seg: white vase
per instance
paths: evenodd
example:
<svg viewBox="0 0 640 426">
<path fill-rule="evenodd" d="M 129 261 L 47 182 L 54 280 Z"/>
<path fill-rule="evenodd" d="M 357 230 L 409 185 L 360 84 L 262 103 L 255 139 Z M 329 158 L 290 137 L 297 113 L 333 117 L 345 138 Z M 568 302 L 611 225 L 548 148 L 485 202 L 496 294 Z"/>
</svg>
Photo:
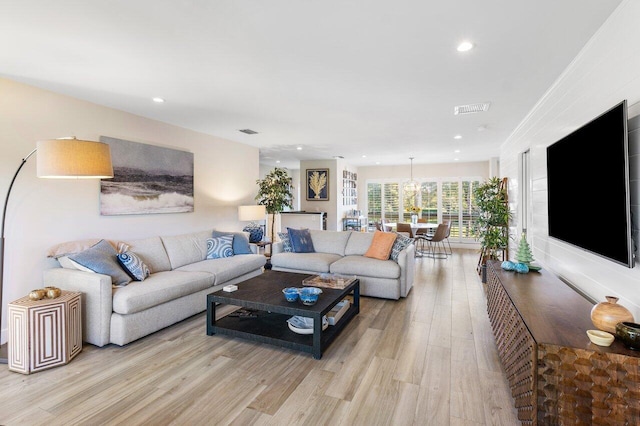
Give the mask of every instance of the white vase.
<svg viewBox="0 0 640 426">
<path fill-rule="evenodd" d="M 411 217 L 411 222 L 412 224 L 416 224 L 418 221 L 418 215 L 414 214 L 412 214 Z"/>
</svg>

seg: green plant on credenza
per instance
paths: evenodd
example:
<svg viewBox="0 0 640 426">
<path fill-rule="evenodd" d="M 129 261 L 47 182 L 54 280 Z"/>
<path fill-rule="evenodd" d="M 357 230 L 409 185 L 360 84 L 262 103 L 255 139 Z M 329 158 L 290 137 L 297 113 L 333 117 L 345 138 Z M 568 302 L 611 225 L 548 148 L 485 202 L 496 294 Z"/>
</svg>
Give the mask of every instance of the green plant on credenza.
<svg viewBox="0 0 640 426">
<path fill-rule="evenodd" d="M 511 214 L 508 204 L 507 185 L 507 178 L 502 179 L 494 177 L 474 189 L 474 196 L 476 205 L 479 211 L 479 215 L 476 221 L 475 232 L 476 238 L 481 242 L 481 252 L 478 264 L 478 271 L 486 267 L 486 261 L 492 259 L 497 259 L 502 253 L 503 261 L 508 250 L 509 238 L 508 227 Z"/>
</svg>

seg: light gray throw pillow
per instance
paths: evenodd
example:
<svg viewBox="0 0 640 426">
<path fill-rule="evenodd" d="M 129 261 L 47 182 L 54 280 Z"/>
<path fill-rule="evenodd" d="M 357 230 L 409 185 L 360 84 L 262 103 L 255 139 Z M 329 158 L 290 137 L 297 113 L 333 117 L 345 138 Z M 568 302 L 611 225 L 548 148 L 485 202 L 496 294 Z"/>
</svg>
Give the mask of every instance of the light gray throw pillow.
<svg viewBox="0 0 640 426">
<path fill-rule="evenodd" d="M 69 256 L 69 259 L 94 272 L 106 275 L 110 275 L 112 279 L 112 283 L 117 286 L 122 286 L 127 284 L 132 281 L 129 276 L 122 268 L 117 261 L 117 251 L 104 239 L 88 249 L 76 254 Z"/>
</svg>

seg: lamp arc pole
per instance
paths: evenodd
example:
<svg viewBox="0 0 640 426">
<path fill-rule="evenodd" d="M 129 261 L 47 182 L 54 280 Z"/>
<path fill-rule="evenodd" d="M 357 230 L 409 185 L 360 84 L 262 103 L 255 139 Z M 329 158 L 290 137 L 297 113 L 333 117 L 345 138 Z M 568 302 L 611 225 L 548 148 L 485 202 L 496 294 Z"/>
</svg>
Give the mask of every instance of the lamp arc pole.
<svg viewBox="0 0 640 426">
<path fill-rule="evenodd" d="M 37 150 L 37 148 L 30 152 L 27 156 L 23 158 L 12 179 L 9 185 L 4 204 L 0 240 L 0 329 L 1 327 L 3 301 L 3 292 L 4 262 L 5 232 L 5 228 L 7 208 L 12 189 L 15 181 L 20 172 L 27 161 Z M 7 344 L 2 344 L 0 347 L 0 364 L 8 364 L 8 359 Z"/>
</svg>

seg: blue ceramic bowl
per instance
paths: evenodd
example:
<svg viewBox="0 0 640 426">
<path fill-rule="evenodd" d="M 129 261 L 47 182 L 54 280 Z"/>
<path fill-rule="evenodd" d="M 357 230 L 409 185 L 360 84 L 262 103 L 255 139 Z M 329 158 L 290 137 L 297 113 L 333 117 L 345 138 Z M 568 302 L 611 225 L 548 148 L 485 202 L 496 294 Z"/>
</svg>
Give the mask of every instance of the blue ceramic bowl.
<svg viewBox="0 0 640 426">
<path fill-rule="evenodd" d="M 303 304 L 309 306 L 314 305 L 317 301 L 322 291 L 320 288 L 312 287 L 307 287 L 300 289 L 299 296 Z"/>
<path fill-rule="evenodd" d="M 282 290 L 284 294 L 285 298 L 288 302 L 294 302 L 298 300 L 300 288 L 290 287 Z"/>
</svg>

